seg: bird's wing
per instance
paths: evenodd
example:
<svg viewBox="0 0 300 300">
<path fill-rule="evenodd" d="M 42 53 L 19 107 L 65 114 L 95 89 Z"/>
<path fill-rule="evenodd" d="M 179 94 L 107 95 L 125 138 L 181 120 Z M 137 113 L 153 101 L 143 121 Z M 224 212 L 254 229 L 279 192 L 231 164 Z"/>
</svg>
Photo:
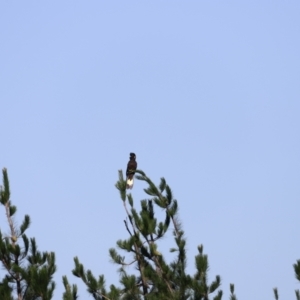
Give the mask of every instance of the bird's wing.
<svg viewBox="0 0 300 300">
<path fill-rule="evenodd" d="M 133 175 L 135 170 L 136 170 L 137 166 L 137 162 L 133 160 L 130 160 L 128 163 L 126 173 L 127 177 L 129 175 Z"/>
</svg>

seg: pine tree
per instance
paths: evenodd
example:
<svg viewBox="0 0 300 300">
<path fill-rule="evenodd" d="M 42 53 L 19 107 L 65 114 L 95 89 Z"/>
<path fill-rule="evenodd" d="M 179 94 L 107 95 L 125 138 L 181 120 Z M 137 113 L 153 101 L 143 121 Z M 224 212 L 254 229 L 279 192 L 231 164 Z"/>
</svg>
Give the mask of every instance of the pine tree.
<svg viewBox="0 0 300 300">
<path fill-rule="evenodd" d="M 300 260 L 296 260 L 298 261 L 293 265 L 296 279 L 299 281 L 300 281 Z M 296 299 L 299 300 L 300 300 L 300 291 L 298 290 L 295 291 Z"/>
<path fill-rule="evenodd" d="M 216 276 L 214 282 L 208 283 L 208 272 L 209 268 L 208 257 L 204 254 L 202 245 L 198 247 L 198 253 L 195 258 L 196 271 L 194 275 L 187 274 L 186 269 L 187 260 L 186 253 L 186 239 L 178 215 L 178 203 L 165 179 L 161 178 L 160 183 L 157 187 L 144 172 L 138 170 L 136 178 L 148 184 L 144 191 L 149 197 L 141 202 L 141 211 L 138 213 L 134 206 L 134 201 L 131 194 L 126 194 L 126 182 L 121 171 L 119 171 L 119 179 L 115 186 L 119 191 L 127 217 L 124 221 L 124 225 L 128 233 L 128 239 L 116 241 L 118 249 L 130 255 L 128 259 L 120 254 L 116 249 L 112 248 L 108 251 L 114 263 L 120 266 L 120 288 L 112 284 L 107 291 L 103 274 L 96 278 L 90 270 L 86 270 L 77 257 L 74 258 L 75 266 L 73 274 L 81 279 L 87 287 L 87 291 L 97 300 L 115 300 L 119 299 L 126 300 L 142 299 L 153 300 L 183 299 L 196 300 L 207 300 L 211 298 L 217 300 L 222 299 L 222 292 L 219 288 L 221 283 L 221 276 Z M 174 246 L 170 251 L 174 256 L 173 261 L 168 263 L 165 256 L 159 251 L 159 245 L 171 226 L 173 228 Z M 155 206 L 163 209 L 165 216 L 163 221 L 159 221 L 155 215 Z M 137 271 L 129 273 L 130 266 L 134 266 Z M 234 294 L 231 299 L 236 299 Z M 76 293 L 72 299 L 76 299 Z"/>
<path fill-rule="evenodd" d="M 198 253 L 195 257 L 195 274 L 191 275 L 186 272 L 187 259 L 186 254 L 186 239 L 178 215 L 178 203 L 165 179 L 161 178 L 158 187 L 148 178 L 144 172 L 137 170 L 137 179 L 145 182 L 148 186 L 144 190 L 148 198 L 140 201 L 141 207 L 140 213 L 135 209 L 132 194 L 126 194 L 126 182 L 121 171 L 119 171 L 119 179 L 116 185 L 120 195 L 127 217 L 124 221 L 124 225 L 128 233 L 128 239 L 117 241 L 117 248 L 128 255 L 122 257 L 114 247 L 109 250 L 110 256 L 114 263 L 120 266 L 120 286 L 111 285 L 107 290 L 104 275 L 100 275 L 97 279 L 90 270 L 86 270 L 77 257 L 74 258 L 75 267 L 72 272 L 84 282 L 88 291 L 95 300 L 169 300 L 221 300 L 223 294 L 220 288 L 221 279 L 218 274 L 213 282 L 208 283 L 208 273 L 209 269 L 208 256 L 203 253 L 203 245 L 198 246 Z M 3 168 L 3 186 L 0 186 L 0 203 L 4 208 L 8 225 L 8 232 L 5 236 L 0 229 L 0 262 L 6 274 L 0 281 L 0 300 L 52 300 L 55 285 L 53 277 L 56 269 L 54 252 L 42 252 L 38 251 L 35 238 L 28 239 L 25 233 L 30 224 L 30 217 L 26 214 L 22 223 L 18 228 L 14 216 L 17 210 L 10 200 L 10 189 L 7 170 Z M 171 254 L 164 255 L 158 250 L 163 238 L 172 226 L 173 230 L 174 247 L 169 250 L 175 256 L 169 264 L 165 258 Z M 70 285 L 66 276 L 63 276 L 63 284 L 65 289 L 63 300 L 78 300 L 76 285 Z M 300 282 L 300 259 L 293 265 L 296 279 Z M 160 222 L 155 215 L 155 207 L 161 208 L 166 216 Z M 234 285 L 230 283 L 230 300 L 237 300 L 234 290 Z M 278 289 L 273 289 L 275 300 L 279 299 Z M 296 299 L 300 300 L 300 290 L 295 290 Z M 132 265 L 135 269 L 131 270 Z"/>
<path fill-rule="evenodd" d="M 9 235 L 4 235 L 0 229 L 0 260 L 3 268 L 6 274 L 0 283 L 0 300 L 11 300 L 15 299 L 22 300 L 32 300 L 36 299 L 43 300 L 49 300 L 52 298 L 55 284 L 52 278 L 56 270 L 55 259 L 55 254 L 52 252 L 39 252 L 34 238 L 29 239 L 24 232 L 29 228 L 30 222 L 30 217 L 26 215 L 20 227 L 18 227 L 14 218 L 17 208 L 12 203 L 10 199 L 10 188 L 7 170 L 3 168 L 3 185 L 0 190 L 0 203 L 4 207 L 9 229 Z"/>
<path fill-rule="evenodd" d="M 300 260 L 297 260 L 295 264 L 293 265 L 294 271 L 295 276 L 298 281 L 300 282 Z M 279 295 L 278 290 L 279 289 L 275 288 L 273 290 L 275 300 L 279 300 Z M 295 292 L 296 300 L 300 300 L 300 290 L 295 290 Z"/>
</svg>

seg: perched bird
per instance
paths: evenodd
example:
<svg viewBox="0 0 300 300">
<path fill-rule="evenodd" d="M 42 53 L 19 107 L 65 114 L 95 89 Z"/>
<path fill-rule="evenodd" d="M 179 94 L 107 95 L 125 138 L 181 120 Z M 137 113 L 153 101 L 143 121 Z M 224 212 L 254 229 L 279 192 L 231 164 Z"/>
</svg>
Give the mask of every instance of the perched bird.
<svg viewBox="0 0 300 300">
<path fill-rule="evenodd" d="M 128 189 L 132 189 L 133 185 L 135 171 L 137 168 L 136 155 L 134 153 L 130 153 L 130 159 L 127 165 L 126 176 L 127 177 L 126 182 L 126 188 Z"/>
</svg>

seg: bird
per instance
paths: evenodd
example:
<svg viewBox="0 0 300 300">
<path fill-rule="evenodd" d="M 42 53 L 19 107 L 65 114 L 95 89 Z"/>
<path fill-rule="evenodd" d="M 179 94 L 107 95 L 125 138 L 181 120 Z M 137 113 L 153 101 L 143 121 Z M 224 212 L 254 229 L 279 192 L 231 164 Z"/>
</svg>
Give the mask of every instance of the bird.
<svg viewBox="0 0 300 300">
<path fill-rule="evenodd" d="M 132 189 L 133 185 L 135 171 L 137 168 L 136 156 L 134 152 L 133 154 L 131 151 L 130 155 L 130 159 L 127 165 L 126 176 L 126 189 Z"/>
</svg>

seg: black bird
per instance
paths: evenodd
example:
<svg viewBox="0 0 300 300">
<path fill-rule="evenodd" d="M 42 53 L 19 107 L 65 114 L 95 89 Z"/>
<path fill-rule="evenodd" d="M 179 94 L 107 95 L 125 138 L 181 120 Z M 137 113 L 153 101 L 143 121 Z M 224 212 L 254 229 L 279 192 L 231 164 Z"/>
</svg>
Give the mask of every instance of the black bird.
<svg viewBox="0 0 300 300">
<path fill-rule="evenodd" d="M 135 171 L 137 168 L 136 156 L 135 153 L 130 153 L 130 159 L 127 165 L 126 176 L 127 177 L 126 182 L 126 188 L 128 189 L 132 189 L 133 185 Z"/>
</svg>

